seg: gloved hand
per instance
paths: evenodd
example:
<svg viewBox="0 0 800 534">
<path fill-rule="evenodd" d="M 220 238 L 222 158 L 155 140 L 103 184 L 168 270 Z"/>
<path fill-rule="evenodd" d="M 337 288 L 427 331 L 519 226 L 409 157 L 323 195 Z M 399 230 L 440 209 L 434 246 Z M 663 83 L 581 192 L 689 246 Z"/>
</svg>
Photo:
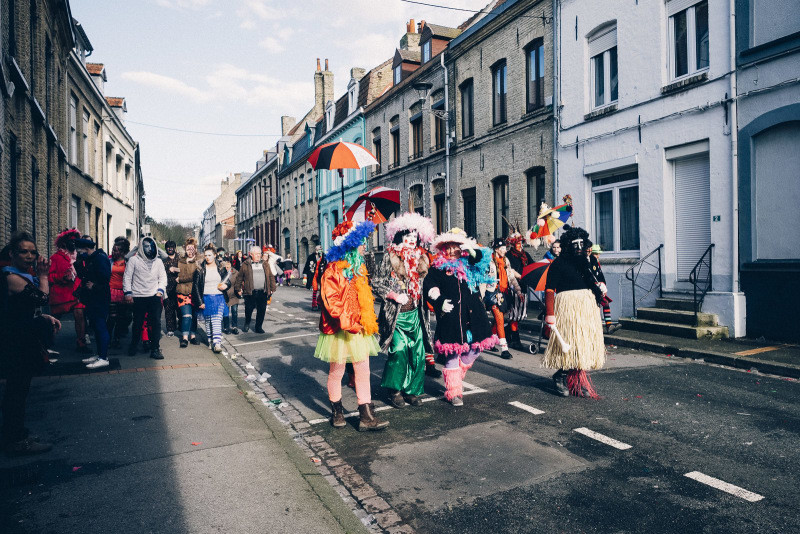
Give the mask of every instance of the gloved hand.
<svg viewBox="0 0 800 534">
<path fill-rule="evenodd" d="M 440 291 L 438 287 L 432 287 L 428 292 L 428 297 L 432 300 L 437 300 L 440 296 Z"/>
<path fill-rule="evenodd" d="M 461 250 L 464 251 L 468 252 L 470 256 L 474 257 L 476 254 L 475 250 L 472 244 L 468 243 L 467 243 L 460 245 Z"/>
<path fill-rule="evenodd" d="M 454 305 L 450 299 L 445 299 L 442 305 L 442 311 L 445 313 L 449 313 L 454 309 Z"/>
<path fill-rule="evenodd" d="M 396 302 L 402 306 L 407 303 L 409 298 L 407 294 L 399 293 L 392 291 L 387 294 L 387 298 Z"/>
<path fill-rule="evenodd" d="M 607 293 L 607 287 L 605 283 L 601 282 L 599 283 L 599 287 L 601 291 L 603 296 L 605 296 Z"/>
</svg>

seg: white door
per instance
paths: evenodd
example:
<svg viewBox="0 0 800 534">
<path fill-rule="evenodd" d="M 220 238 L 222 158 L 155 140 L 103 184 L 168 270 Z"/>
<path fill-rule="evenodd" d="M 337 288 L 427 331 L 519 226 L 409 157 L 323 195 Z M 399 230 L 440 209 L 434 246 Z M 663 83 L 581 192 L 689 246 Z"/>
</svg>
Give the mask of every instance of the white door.
<svg viewBox="0 0 800 534">
<path fill-rule="evenodd" d="M 710 184 L 710 170 L 708 154 L 674 161 L 676 215 L 677 269 L 677 281 L 688 281 L 691 271 L 711 243 Z"/>
</svg>

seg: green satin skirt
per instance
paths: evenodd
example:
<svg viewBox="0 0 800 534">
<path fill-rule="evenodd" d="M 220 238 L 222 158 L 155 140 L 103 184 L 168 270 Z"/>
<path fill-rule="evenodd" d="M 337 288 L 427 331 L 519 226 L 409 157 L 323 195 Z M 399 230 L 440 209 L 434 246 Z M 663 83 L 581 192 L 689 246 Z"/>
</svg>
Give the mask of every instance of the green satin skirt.
<svg viewBox="0 0 800 534">
<path fill-rule="evenodd" d="M 395 330 L 392 339 L 381 385 L 386 388 L 412 395 L 422 395 L 423 391 L 426 363 L 422 327 L 418 310 L 414 309 L 399 314 Z"/>
</svg>

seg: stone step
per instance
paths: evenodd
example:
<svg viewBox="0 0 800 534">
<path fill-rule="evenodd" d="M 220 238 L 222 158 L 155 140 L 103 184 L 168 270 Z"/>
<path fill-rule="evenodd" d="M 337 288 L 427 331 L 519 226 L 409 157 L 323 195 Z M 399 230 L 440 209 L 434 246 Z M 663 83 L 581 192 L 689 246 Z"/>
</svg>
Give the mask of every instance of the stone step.
<svg viewBox="0 0 800 534">
<path fill-rule="evenodd" d="M 692 299 L 679 298 L 673 297 L 662 297 L 656 299 L 656 308 L 671 310 L 694 311 L 694 304 Z"/>
<path fill-rule="evenodd" d="M 661 334 L 691 339 L 720 339 L 728 337 L 728 328 L 723 326 L 700 326 L 696 327 L 692 326 L 672 323 L 640 319 L 621 318 L 618 320 L 624 329 Z"/>
<path fill-rule="evenodd" d="M 695 326 L 695 315 L 693 311 L 658 308 L 637 308 L 637 318 L 640 319 L 667 323 L 671 323 L 691 326 Z M 697 318 L 698 326 L 718 326 L 718 318 L 716 314 L 706 313 L 698 313 Z"/>
</svg>

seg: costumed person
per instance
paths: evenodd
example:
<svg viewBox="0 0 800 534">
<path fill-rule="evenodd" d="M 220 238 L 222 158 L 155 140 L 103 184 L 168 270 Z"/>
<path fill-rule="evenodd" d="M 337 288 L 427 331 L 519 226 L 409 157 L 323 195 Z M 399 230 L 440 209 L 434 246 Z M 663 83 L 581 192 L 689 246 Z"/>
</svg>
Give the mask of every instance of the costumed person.
<svg viewBox="0 0 800 534">
<path fill-rule="evenodd" d="M 549 341 L 542 363 L 542 367 L 558 369 L 553 376 L 556 390 L 561 396 L 583 396 L 598 397 L 586 371 L 603 368 L 605 360 L 605 350 L 602 330 L 597 320 L 597 306 L 603 294 L 595 283 L 585 251 L 585 244 L 588 240 L 588 233 L 581 228 L 565 226 L 566 231 L 561 235 L 561 253 L 552 263 L 548 270 L 545 301 L 546 313 L 545 319 L 546 329 L 550 331 Z"/>
<path fill-rule="evenodd" d="M 602 310 L 603 317 L 602 321 L 603 327 L 604 334 L 610 334 L 621 328 L 621 324 L 612 322 L 611 315 L 610 304 L 612 300 L 608 295 L 606 281 L 599 261 L 599 257 L 602 252 L 602 247 L 598 244 L 594 244 L 590 249 L 590 253 L 589 258 L 590 266 L 596 282 L 604 296 L 599 304 Z"/>
<path fill-rule="evenodd" d="M 389 423 L 375 417 L 370 387 L 369 357 L 377 355 L 380 349 L 374 336 L 378 331 L 377 319 L 375 315 L 373 294 L 368 281 L 366 268 L 363 263 L 363 255 L 367 239 L 376 226 L 369 220 L 358 224 L 345 220 L 334 228 L 332 235 L 334 244 L 326 253 L 329 263 L 322 274 L 320 282 L 321 302 L 320 334 L 314 356 L 330 364 L 327 388 L 332 410 L 331 425 L 337 428 L 346 426 L 342 401 L 341 383 L 347 363 L 353 363 L 355 388 L 360 416 L 358 431 L 385 429 Z"/>
<path fill-rule="evenodd" d="M 195 238 L 188 238 L 184 244 L 184 256 L 179 260 L 178 265 L 179 270 L 177 280 L 176 290 L 177 304 L 181 318 L 180 322 L 181 338 L 179 342 L 180 348 L 186 348 L 190 344 L 195 345 L 199 344 L 196 334 L 198 309 L 192 298 L 194 274 L 199 267 L 200 261 L 197 257 L 197 242 Z"/>
<path fill-rule="evenodd" d="M 519 324 L 527 315 L 528 293 L 528 288 L 521 278 L 524 267 L 534 262 L 529 253 L 523 249 L 524 240 L 523 236 L 519 231 L 515 230 L 507 237 L 506 242 L 508 249 L 506 256 L 516 274 L 517 281 L 525 298 L 514 302 L 514 306 L 509 312 L 510 339 L 509 343 L 509 347 L 519 350 L 523 349 L 519 333 Z"/>
<path fill-rule="evenodd" d="M 180 258 L 176 251 L 176 243 L 170 239 L 164 244 L 167 257 L 163 262 L 166 270 L 167 278 L 167 294 L 164 300 L 164 311 L 166 327 L 166 335 L 172 338 L 178 327 L 178 321 L 177 284 L 178 276 L 180 272 L 179 264 Z"/>
<path fill-rule="evenodd" d="M 81 238 L 81 233 L 75 228 L 62 231 L 55 239 L 57 250 L 50 258 L 50 269 L 48 278 L 50 286 L 49 301 L 50 312 L 58 318 L 70 311 L 73 315 L 76 338 L 76 351 L 87 355 L 91 352 L 87 345 L 86 334 L 85 306 L 79 302 L 74 293 L 81 286 L 74 267 L 74 263 L 77 256 L 75 241 Z"/>
<path fill-rule="evenodd" d="M 311 306 L 312 311 L 315 311 L 319 309 L 318 298 L 318 289 L 313 287 L 314 278 L 318 263 L 323 259 L 322 246 L 316 244 L 315 251 L 309 255 L 305 263 L 303 272 L 302 273 L 305 279 L 305 285 L 307 289 L 312 289 Z"/>
<path fill-rule="evenodd" d="M 388 354 L 381 385 L 389 390 L 390 404 L 396 408 L 403 408 L 407 403 L 413 406 L 421 406 L 426 366 L 426 353 L 432 352 L 431 334 L 429 322 L 429 314 L 422 296 L 422 282 L 430 267 L 430 262 L 427 252 L 419 245 L 431 243 L 436 234 L 430 219 L 416 213 L 406 213 L 385 224 L 386 238 L 388 245 L 381 267 L 373 280 L 373 292 L 382 299 L 378 320 L 381 350 Z"/>
<path fill-rule="evenodd" d="M 427 302 L 433 306 L 437 321 L 434 336 L 434 347 L 438 357 L 445 361 L 444 378 L 446 389 L 445 398 L 455 406 L 463 406 L 463 379 L 481 351 L 493 348 L 500 340 L 493 334 L 480 295 L 481 286 L 495 281 L 488 274 L 491 255 L 487 249 L 483 249 L 461 229 L 453 228 L 449 232 L 439 235 L 431 244 L 437 254 L 423 284 L 423 294 Z"/>
<path fill-rule="evenodd" d="M 126 300 L 133 308 L 133 326 L 132 335 L 128 351 L 129 356 L 135 355 L 137 347 L 141 338 L 146 315 L 147 319 L 149 349 L 151 358 L 160 360 L 164 358 L 160 348 L 162 300 L 166 294 L 166 287 L 167 279 L 162 260 L 158 257 L 157 246 L 153 237 L 146 236 L 140 241 L 136 255 L 129 259 L 123 276 L 123 289 Z"/>
<path fill-rule="evenodd" d="M 500 357 L 504 359 L 512 359 L 506 336 L 505 322 L 518 321 L 520 307 L 524 308 L 525 295 L 522 291 L 517 279 L 519 275 L 512 269 L 507 254 L 507 249 L 504 238 L 496 238 L 493 243 L 489 274 L 495 281 L 486 286 L 484 301 L 488 310 L 492 313 L 494 320 L 492 331 L 499 339 Z"/>
<path fill-rule="evenodd" d="M 115 239 L 111 256 L 111 274 L 109 283 L 110 291 L 109 324 L 109 333 L 111 337 L 110 348 L 121 348 L 121 341 L 127 334 L 132 318 L 130 305 L 126 303 L 123 290 L 123 282 L 126 265 L 125 255 L 130 251 L 130 243 L 127 238 L 120 236 Z"/>
</svg>

